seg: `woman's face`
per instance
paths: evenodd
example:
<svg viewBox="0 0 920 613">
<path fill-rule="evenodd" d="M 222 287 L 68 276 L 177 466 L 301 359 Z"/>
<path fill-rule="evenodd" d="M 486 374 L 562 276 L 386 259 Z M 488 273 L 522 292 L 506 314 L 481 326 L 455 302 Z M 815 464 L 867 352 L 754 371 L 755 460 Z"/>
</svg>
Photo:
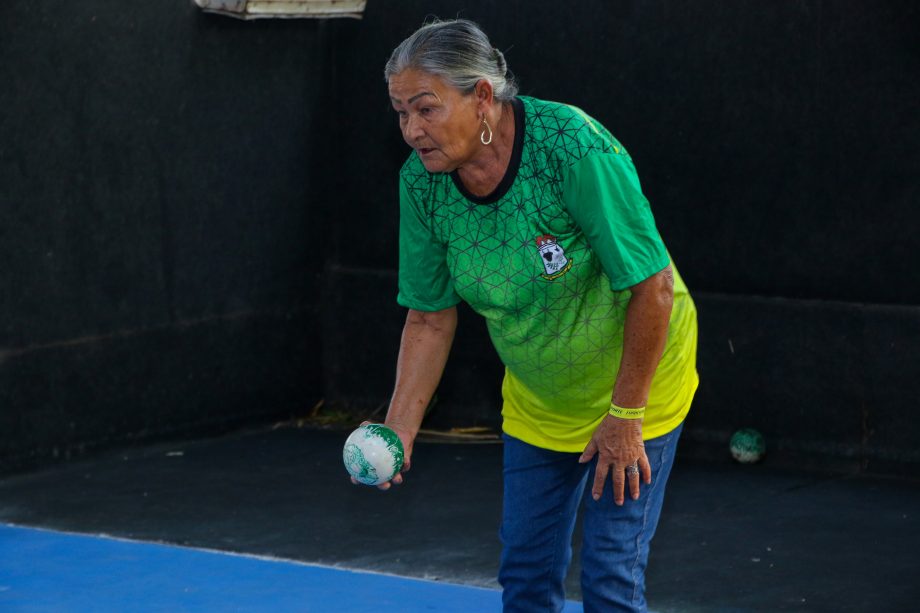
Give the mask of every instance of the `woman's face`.
<svg viewBox="0 0 920 613">
<path fill-rule="evenodd" d="M 467 163 L 480 148 L 479 95 L 464 95 L 454 87 L 448 85 L 439 77 L 414 69 L 407 69 L 389 78 L 389 93 L 393 107 L 398 113 L 400 126 L 404 140 L 416 151 L 428 172 L 450 172 Z"/>
</svg>

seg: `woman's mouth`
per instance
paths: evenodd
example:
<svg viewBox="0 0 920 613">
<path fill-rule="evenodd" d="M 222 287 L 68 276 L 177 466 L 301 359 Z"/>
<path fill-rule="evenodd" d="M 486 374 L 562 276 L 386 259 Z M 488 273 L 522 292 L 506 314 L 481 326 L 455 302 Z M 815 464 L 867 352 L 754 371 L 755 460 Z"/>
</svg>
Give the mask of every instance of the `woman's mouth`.
<svg viewBox="0 0 920 613">
<path fill-rule="evenodd" d="M 433 148 L 420 148 L 417 150 L 419 154 L 423 156 L 427 155 L 431 153 L 436 150 Z"/>
</svg>

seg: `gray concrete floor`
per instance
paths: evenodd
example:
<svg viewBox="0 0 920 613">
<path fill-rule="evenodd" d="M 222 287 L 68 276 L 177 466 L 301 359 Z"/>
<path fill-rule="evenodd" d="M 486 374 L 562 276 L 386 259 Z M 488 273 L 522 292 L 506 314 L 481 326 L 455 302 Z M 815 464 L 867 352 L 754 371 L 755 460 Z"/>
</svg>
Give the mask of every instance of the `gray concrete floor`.
<svg viewBox="0 0 920 613">
<path fill-rule="evenodd" d="M 348 483 L 339 455 L 346 433 L 280 427 L 213 439 L 127 449 L 0 481 L 0 522 L 267 555 L 345 567 L 494 587 L 500 548 L 497 536 L 501 502 L 501 447 L 497 444 L 417 443 L 407 483 L 386 493 Z M 649 604 L 662 613 L 707 611 L 920 611 L 920 481 L 787 471 L 765 465 L 743 466 L 726 463 L 695 463 L 679 457 L 670 482 L 662 520 L 653 546 L 648 579 Z M 577 547 L 568 582 L 570 598 L 579 598 Z"/>
</svg>

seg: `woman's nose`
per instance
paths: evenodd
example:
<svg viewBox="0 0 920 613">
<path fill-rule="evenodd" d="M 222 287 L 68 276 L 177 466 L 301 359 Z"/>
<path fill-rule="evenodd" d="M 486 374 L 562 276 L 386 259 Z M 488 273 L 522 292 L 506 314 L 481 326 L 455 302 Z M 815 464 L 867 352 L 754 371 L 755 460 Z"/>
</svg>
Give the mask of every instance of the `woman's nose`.
<svg viewBox="0 0 920 613">
<path fill-rule="evenodd" d="M 423 133 L 418 121 L 412 114 L 406 120 L 403 131 L 404 135 L 404 139 L 408 142 L 416 141 Z"/>
</svg>

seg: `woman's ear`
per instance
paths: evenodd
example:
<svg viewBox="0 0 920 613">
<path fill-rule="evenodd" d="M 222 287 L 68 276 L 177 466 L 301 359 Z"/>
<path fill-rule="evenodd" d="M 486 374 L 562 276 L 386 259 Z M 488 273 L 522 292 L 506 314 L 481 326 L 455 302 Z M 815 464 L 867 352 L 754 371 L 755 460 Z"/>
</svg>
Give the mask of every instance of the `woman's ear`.
<svg viewBox="0 0 920 613">
<path fill-rule="evenodd" d="M 491 107 L 494 101 L 494 93 L 492 85 L 488 80 L 482 79 L 476 83 L 474 91 L 477 102 L 477 110 L 484 115 Z"/>
</svg>

